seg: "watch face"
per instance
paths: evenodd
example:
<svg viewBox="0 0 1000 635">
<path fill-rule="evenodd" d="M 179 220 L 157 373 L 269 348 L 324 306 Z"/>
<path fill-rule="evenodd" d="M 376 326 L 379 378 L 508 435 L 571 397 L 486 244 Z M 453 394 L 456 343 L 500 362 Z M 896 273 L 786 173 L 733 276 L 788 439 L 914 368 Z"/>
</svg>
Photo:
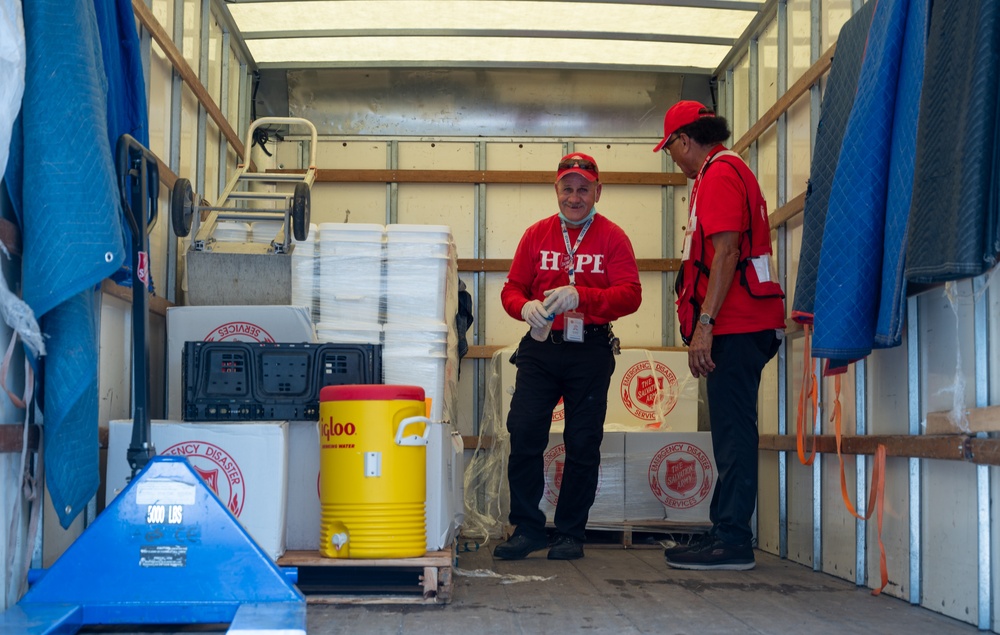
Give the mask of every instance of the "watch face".
<svg viewBox="0 0 1000 635">
<path fill-rule="evenodd" d="M 711 323 L 711 317 L 707 314 L 701 314 L 699 318 L 700 323 L 706 325 L 707 325 Z"/>
</svg>

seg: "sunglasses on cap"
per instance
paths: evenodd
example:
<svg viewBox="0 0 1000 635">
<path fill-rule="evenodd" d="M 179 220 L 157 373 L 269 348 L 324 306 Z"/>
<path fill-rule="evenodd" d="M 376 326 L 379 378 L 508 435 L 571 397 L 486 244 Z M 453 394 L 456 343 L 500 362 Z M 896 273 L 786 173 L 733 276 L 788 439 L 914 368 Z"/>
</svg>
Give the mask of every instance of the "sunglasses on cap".
<svg viewBox="0 0 1000 635">
<path fill-rule="evenodd" d="M 597 171 L 597 167 L 594 162 L 583 159 L 577 158 L 573 158 L 565 161 L 561 161 L 558 165 L 558 170 L 562 171 L 577 167 L 586 171 Z"/>
</svg>

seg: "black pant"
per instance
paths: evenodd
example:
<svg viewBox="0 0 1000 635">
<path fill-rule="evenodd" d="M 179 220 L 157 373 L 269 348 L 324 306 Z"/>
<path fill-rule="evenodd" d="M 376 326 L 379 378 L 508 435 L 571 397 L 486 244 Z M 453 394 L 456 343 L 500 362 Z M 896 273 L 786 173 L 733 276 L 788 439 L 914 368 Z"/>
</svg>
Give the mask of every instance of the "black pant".
<svg viewBox="0 0 1000 635">
<path fill-rule="evenodd" d="M 610 379 L 616 365 L 606 330 L 588 329 L 584 343 L 561 342 L 557 335 L 539 343 L 527 335 L 521 340 L 516 355 L 517 376 L 507 421 L 511 448 L 508 471 L 511 498 L 510 523 L 517 526 L 516 533 L 538 538 L 545 537 L 545 516 L 539 508 L 544 488 L 543 455 L 548 444 L 552 412 L 561 397 L 564 401 L 566 459 L 554 519 L 556 528 L 560 533 L 582 539 L 590 510 L 595 498 L 599 474 L 600 454 Z"/>
<path fill-rule="evenodd" d="M 717 483 L 710 506 L 710 518 L 713 524 L 712 532 L 725 542 L 735 544 L 750 543 L 753 534 L 750 523 L 756 502 L 758 483 L 758 445 L 757 412 L 759 385 L 763 368 L 776 353 L 781 342 L 773 329 L 761 332 L 715 336 L 712 345 L 712 359 L 717 368 L 707 375 L 706 383 L 713 448 L 718 472 Z"/>
</svg>

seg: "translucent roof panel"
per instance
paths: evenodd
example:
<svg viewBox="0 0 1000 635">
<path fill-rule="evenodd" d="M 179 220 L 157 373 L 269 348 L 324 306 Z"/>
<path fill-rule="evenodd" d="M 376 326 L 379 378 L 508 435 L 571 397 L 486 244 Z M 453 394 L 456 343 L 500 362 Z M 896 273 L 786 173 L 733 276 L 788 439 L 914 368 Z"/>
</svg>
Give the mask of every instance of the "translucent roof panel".
<svg viewBox="0 0 1000 635">
<path fill-rule="evenodd" d="M 304 1 L 232 0 L 226 5 L 257 66 L 275 68 L 337 67 L 460 66 L 502 67 L 511 66 L 600 68 L 613 67 L 661 71 L 714 70 L 764 5 L 755 0 L 664 0 L 645 2 L 610 2 L 542 0 L 473 1 L 451 0 L 308 0 Z"/>
</svg>

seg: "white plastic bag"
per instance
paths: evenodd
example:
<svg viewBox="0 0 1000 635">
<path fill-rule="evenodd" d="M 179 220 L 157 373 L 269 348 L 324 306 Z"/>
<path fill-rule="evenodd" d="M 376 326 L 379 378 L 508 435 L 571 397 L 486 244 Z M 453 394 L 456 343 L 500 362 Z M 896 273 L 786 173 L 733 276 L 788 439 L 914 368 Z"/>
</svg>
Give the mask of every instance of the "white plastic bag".
<svg viewBox="0 0 1000 635">
<path fill-rule="evenodd" d="M 25 80 L 25 43 L 24 28 L 20 0 L 0 0 L 0 177 L 5 171 L 9 155 L 11 135 L 14 122 L 20 110 Z"/>
</svg>

